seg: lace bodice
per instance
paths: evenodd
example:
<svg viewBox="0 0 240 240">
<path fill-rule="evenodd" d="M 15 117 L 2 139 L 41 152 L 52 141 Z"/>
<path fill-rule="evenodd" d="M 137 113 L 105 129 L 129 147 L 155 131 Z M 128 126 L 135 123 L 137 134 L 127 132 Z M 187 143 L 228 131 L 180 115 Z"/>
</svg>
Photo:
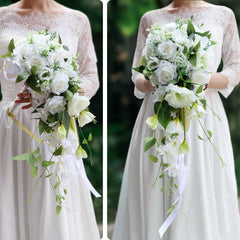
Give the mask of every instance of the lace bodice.
<svg viewBox="0 0 240 240">
<path fill-rule="evenodd" d="M 214 62 L 212 66 L 210 66 L 212 72 L 216 73 L 222 58 L 224 66 L 222 72 L 228 79 L 229 83 L 227 88 L 219 91 L 226 97 L 231 93 L 233 89 L 240 81 L 240 46 L 237 26 L 234 14 L 231 9 L 226 7 L 205 3 L 202 7 L 188 8 L 183 8 L 176 12 L 172 11 L 167 7 L 160 9 L 151 11 L 144 14 L 141 20 L 139 28 L 136 50 L 134 56 L 133 67 L 139 66 L 141 60 L 142 50 L 144 46 L 147 35 L 147 30 L 152 24 L 156 23 L 160 25 L 164 25 L 175 21 L 176 18 L 185 19 L 189 18 L 193 15 L 193 22 L 196 24 L 204 23 L 203 30 L 210 30 L 212 34 L 212 39 L 218 43 L 214 47 Z M 132 79 L 134 83 L 143 75 L 134 71 L 132 71 Z M 143 98 L 145 94 L 135 88 L 135 95 L 139 98 Z"/>
<path fill-rule="evenodd" d="M 90 98 L 96 93 L 99 85 L 96 63 L 96 56 L 92 40 L 90 24 L 86 15 L 81 12 L 64 7 L 62 12 L 52 18 L 43 13 L 33 14 L 22 16 L 17 13 L 14 9 L 10 6 L 0 8 L 0 55 L 6 54 L 9 41 L 13 38 L 16 40 L 25 36 L 28 32 L 49 29 L 53 31 L 57 31 L 61 36 L 64 45 L 68 46 L 71 52 L 76 55 L 79 55 L 78 59 L 79 63 L 79 69 L 81 77 L 81 87 L 87 96 Z M 1 70 L 0 77 L 2 90 L 3 100 L 11 100 L 15 99 L 16 95 L 22 88 L 22 83 L 18 84 L 13 83 L 5 79 Z M 4 60 L 0 57 L 0 66 L 2 70 Z"/>
</svg>

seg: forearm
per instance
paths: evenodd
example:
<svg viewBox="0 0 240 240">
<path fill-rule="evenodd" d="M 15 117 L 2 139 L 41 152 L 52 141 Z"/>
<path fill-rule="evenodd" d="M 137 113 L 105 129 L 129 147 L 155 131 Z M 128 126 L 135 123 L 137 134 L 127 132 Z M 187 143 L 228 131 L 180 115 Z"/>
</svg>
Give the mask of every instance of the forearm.
<svg viewBox="0 0 240 240">
<path fill-rule="evenodd" d="M 228 79 L 224 74 L 220 73 L 217 73 L 213 74 L 209 82 L 208 87 L 208 88 L 219 89 L 223 89 L 227 88 L 229 80 Z"/>
</svg>

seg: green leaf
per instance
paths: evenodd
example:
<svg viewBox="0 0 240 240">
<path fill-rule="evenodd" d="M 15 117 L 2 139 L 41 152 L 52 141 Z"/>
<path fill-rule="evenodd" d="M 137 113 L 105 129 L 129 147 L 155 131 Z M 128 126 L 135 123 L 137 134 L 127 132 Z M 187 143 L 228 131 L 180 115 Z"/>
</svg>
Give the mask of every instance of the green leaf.
<svg viewBox="0 0 240 240">
<path fill-rule="evenodd" d="M 151 147 L 155 145 L 156 141 L 157 140 L 153 137 L 146 137 L 144 138 L 145 142 L 144 152 L 145 152 L 151 148 Z"/>
<path fill-rule="evenodd" d="M 203 90 L 203 85 L 200 85 L 196 92 L 196 94 L 198 94 L 202 92 Z"/>
<path fill-rule="evenodd" d="M 13 160 L 22 161 L 27 159 L 29 155 L 30 154 L 25 153 L 25 154 L 18 155 L 12 158 Z"/>
<path fill-rule="evenodd" d="M 145 68 L 147 66 L 147 62 L 145 57 L 143 55 L 142 60 L 142 64 Z"/>
<path fill-rule="evenodd" d="M 48 178 L 54 174 L 52 173 L 46 176 L 44 177 Z"/>
<path fill-rule="evenodd" d="M 28 72 L 24 72 L 20 74 L 17 76 L 15 83 L 16 82 L 17 83 L 27 79 L 30 75 L 30 73 Z"/>
<path fill-rule="evenodd" d="M 92 133 L 90 133 L 88 137 L 88 141 L 92 141 Z"/>
<path fill-rule="evenodd" d="M 212 137 L 212 132 L 209 130 L 207 130 L 208 135 L 211 140 Z"/>
<path fill-rule="evenodd" d="M 14 39 L 11 39 L 11 40 L 8 46 L 8 51 L 11 53 L 13 53 L 13 51 L 15 47 L 14 43 Z"/>
<path fill-rule="evenodd" d="M 197 55 L 195 54 L 193 55 L 191 55 L 189 59 L 189 62 L 195 67 L 196 67 L 197 61 Z"/>
<path fill-rule="evenodd" d="M 59 148 L 55 150 L 53 154 L 54 156 L 58 156 L 62 154 L 63 147 L 61 145 Z"/>
<path fill-rule="evenodd" d="M 34 176 L 35 178 L 38 174 L 38 167 L 37 166 L 35 167 L 30 170 L 31 174 L 31 178 L 34 179 Z"/>
<path fill-rule="evenodd" d="M 82 142 L 82 144 L 88 144 L 88 141 L 84 138 Z"/>
<path fill-rule="evenodd" d="M 207 140 L 203 138 L 199 135 L 198 134 L 198 138 L 203 141 L 205 141 Z"/>
<path fill-rule="evenodd" d="M 171 120 L 171 108 L 167 102 L 168 101 L 163 101 L 159 111 L 158 112 L 158 119 L 159 123 L 163 126 L 162 127 L 166 129 L 168 125 L 168 124 Z"/>
<path fill-rule="evenodd" d="M 3 55 L 1 55 L 2 58 L 11 57 L 11 53 L 9 51 L 7 54 Z"/>
<path fill-rule="evenodd" d="M 64 193 L 66 196 L 67 192 L 67 189 L 64 189 Z"/>
<path fill-rule="evenodd" d="M 58 40 L 59 44 L 62 44 L 62 40 L 59 34 L 58 36 Z"/>
<path fill-rule="evenodd" d="M 143 73 L 143 72 L 145 68 L 145 67 L 141 65 L 141 66 L 134 68 L 132 69 L 138 72 Z"/>
<path fill-rule="evenodd" d="M 161 188 L 161 192 L 165 191 L 166 187 L 164 186 L 165 187 Z"/>
<path fill-rule="evenodd" d="M 177 190 L 178 188 L 178 186 L 175 182 L 174 186 Z"/>
<path fill-rule="evenodd" d="M 64 98 L 69 101 L 73 98 L 73 94 L 70 90 L 66 90 L 63 95 L 64 95 Z"/>
<path fill-rule="evenodd" d="M 203 107 L 206 111 L 206 101 L 207 100 L 203 99 L 199 101 L 203 104 Z"/>
<path fill-rule="evenodd" d="M 63 124 L 66 130 L 66 137 L 68 137 L 69 130 L 70 126 L 70 116 L 68 114 L 67 110 L 64 110 L 63 115 L 64 113 L 63 120 Z"/>
<path fill-rule="evenodd" d="M 48 130 L 49 128 L 49 127 L 46 123 L 41 120 L 39 120 L 39 134 L 41 135 L 43 132 Z"/>
<path fill-rule="evenodd" d="M 33 153 L 31 153 L 27 159 L 26 159 L 31 168 L 33 169 L 35 166 L 36 159 Z"/>
<path fill-rule="evenodd" d="M 58 216 L 60 213 L 62 209 L 62 208 L 59 204 L 56 208 L 56 215 Z"/>
<path fill-rule="evenodd" d="M 174 79 L 170 81 L 170 83 L 175 85 L 176 84 L 179 82 L 179 79 Z"/>
<path fill-rule="evenodd" d="M 64 45 L 63 48 L 64 50 L 69 51 L 69 48 L 68 47 Z"/>
<path fill-rule="evenodd" d="M 32 74 L 33 75 L 31 75 L 27 78 L 26 83 L 32 90 L 38 93 L 41 93 L 41 91 L 40 87 L 37 87 L 38 83 L 37 82 L 37 78 L 36 76 Z"/>
<path fill-rule="evenodd" d="M 188 20 L 187 33 L 189 37 L 190 35 L 195 33 L 195 29 L 194 26 L 190 20 Z"/>
<path fill-rule="evenodd" d="M 156 156 L 150 155 L 149 154 L 149 158 L 150 158 L 152 162 L 157 163 L 158 162 L 158 158 Z"/>
<path fill-rule="evenodd" d="M 159 177 L 160 178 L 164 178 L 162 177 L 166 176 L 167 172 L 162 173 Z"/>
<path fill-rule="evenodd" d="M 60 186 L 60 182 L 58 182 L 54 185 L 54 189 L 56 189 Z"/>
<path fill-rule="evenodd" d="M 169 167 L 169 164 L 167 163 L 163 163 L 161 164 L 163 167 L 167 167 L 165 168 Z"/>
<path fill-rule="evenodd" d="M 31 70 L 31 74 L 36 75 L 37 72 L 39 68 L 39 66 L 35 65 L 33 66 L 32 66 Z"/>
<path fill-rule="evenodd" d="M 54 122 L 58 121 L 58 114 L 57 113 L 53 115 L 49 115 L 47 121 L 50 123 L 56 123 Z"/>
<path fill-rule="evenodd" d="M 43 161 L 41 165 L 43 167 L 47 167 L 55 163 L 54 161 Z"/>
</svg>

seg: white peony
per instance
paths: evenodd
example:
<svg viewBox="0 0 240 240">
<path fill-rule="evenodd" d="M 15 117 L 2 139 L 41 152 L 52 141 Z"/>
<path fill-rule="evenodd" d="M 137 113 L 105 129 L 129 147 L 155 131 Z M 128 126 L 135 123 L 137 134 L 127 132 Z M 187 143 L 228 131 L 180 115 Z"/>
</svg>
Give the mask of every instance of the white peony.
<svg viewBox="0 0 240 240">
<path fill-rule="evenodd" d="M 177 51 L 177 45 L 171 41 L 169 39 L 168 41 L 158 44 L 157 49 L 157 50 L 161 55 L 163 58 L 168 60 L 172 58 L 172 57 L 176 55 Z"/>
<path fill-rule="evenodd" d="M 184 134 L 184 128 L 182 124 L 179 119 L 180 118 L 177 118 L 173 120 L 169 122 L 169 123 L 166 129 L 166 132 L 170 134 L 175 134 L 176 132 L 179 136 L 180 135 Z"/>
<path fill-rule="evenodd" d="M 169 84 L 166 89 L 167 94 L 165 98 L 169 105 L 175 108 L 184 108 L 188 106 L 191 106 L 193 102 L 195 102 L 197 98 L 194 94 L 194 92 L 184 87 L 178 87 L 177 85 Z"/>
<path fill-rule="evenodd" d="M 90 103 L 89 99 L 85 96 L 81 96 L 77 93 L 75 93 L 72 99 L 68 103 L 68 112 L 70 116 L 73 116 L 78 117 L 80 112 L 81 112 L 86 109 L 89 105 Z"/>
<path fill-rule="evenodd" d="M 194 71 L 189 74 L 191 76 L 189 76 L 193 83 L 205 85 L 206 84 L 208 84 L 211 77 L 211 74 L 209 72 L 202 70 L 197 70 L 195 71 Z"/>
<path fill-rule="evenodd" d="M 159 65 L 155 73 L 158 79 L 158 85 L 162 85 L 167 84 L 172 80 L 176 78 L 177 76 L 176 66 L 167 61 L 163 60 L 164 61 L 160 61 Z"/>
<path fill-rule="evenodd" d="M 176 161 L 178 157 L 178 151 L 179 145 L 174 141 L 173 141 L 161 146 L 156 150 L 162 155 L 163 162 L 170 165 L 171 166 L 176 164 Z"/>
<path fill-rule="evenodd" d="M 53 115 L 57 113 L 59 113 L 63 111 L 64 109 L 64 100 L 63 96 L 55 96 L 51 98 L 50 98 L 47 100 L 45 105 L 44 108 L 46 108 L 48 112 L 49 112 Z"/>
<path fill-rule="evenodd" d="M 57 72 L 55 75 L 51 84 L 51 89 L 54 94 L 59 95 L 67 90 L 69 86 L 68 81 L 69 83 L 69 79 L 67 75 L 63 72 Z"/>
<path fill-rule="evenodd" d="M 92 122 L 95 117 L 93 114 L 88 111 L 81 111 L 78 118 L 78 122 L 80 127 L 82 127 L 91 122 Z"/>
</svg>

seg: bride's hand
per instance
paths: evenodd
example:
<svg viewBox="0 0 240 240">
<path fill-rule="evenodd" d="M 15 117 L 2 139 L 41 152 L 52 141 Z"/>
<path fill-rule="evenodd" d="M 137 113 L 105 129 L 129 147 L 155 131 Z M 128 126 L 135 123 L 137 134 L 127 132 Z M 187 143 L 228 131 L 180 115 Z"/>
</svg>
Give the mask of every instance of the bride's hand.
<svg viewBox="0 0 240 240">
<path fill-rule="evenodd" d="M 22 109 L 28 109 L 32 107 L 31 95 L 28 90 L 26 90 L 24 91 L 17 94 L 17 95 L 19 99 L 15 100 L 15 103 L 30 103 L 22 107 Z"/>
<path fill-rule="evenodd" d="M 136 88 L 142 92 L 146 93 L 150 93 L 155 91 L 157 89 L 153 86 L 152 85 L 152 84 L 144 78 L 142 77 L 143 78 L 139 78 L 136 83 Z"/>
</svg>

